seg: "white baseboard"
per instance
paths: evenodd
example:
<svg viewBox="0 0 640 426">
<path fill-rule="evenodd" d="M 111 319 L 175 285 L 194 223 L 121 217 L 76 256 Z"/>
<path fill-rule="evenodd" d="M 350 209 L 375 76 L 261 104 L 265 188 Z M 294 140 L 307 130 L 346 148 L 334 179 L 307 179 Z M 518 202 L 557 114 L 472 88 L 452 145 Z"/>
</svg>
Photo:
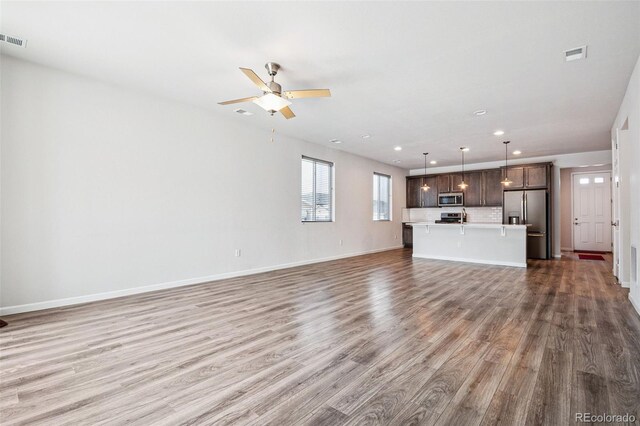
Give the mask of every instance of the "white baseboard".
<svg viewBox="0 0 640 426">
<path fill-rule="evenodd" d="M 632 296 L 630 292 L 629 294 L 629 299 L 632 305 L 635 309 L 640 316 L 640 301 L 636 301 Z"/>
<path fill-rule="evenodd" d="M 481 260 L 476 259 L 462 258 L 443 256 L 429 256 L 417 254 L 413 254 L 412 257 L 436 260 L 441 260 L 461 262 L 483 264 L 504 266 L 521 267 L 527 268 L 527 262 L 522 263 L 518 262 L 499 261 Z"/>
<path fill-rule="evenodd" d="M 554 258 L 560 258 L 563 256 L 560 254 L 555 254 L 551 256 Z"/>
<path fill-rule="evenodd" d="M 397 246 L 339 255 L 315 259 L 244 270 L 187 279 L 119 290 L 86 295 L 19 305 L 0 307 L 0 315 L 8 315 L 79 304 L 109 299 L 154 291 L 210 282 L 225 279 L 244 276 L 318 263 L 385 251 L 402 248 L 404 246 Z"/>
<path fill-rule="evenodd" d="M 626 288 L 630 288 L 630 282 L 626 282 L 620 281 L 620 283 L 621 287 Z"/>
<path fill-rule="evenodd" d="M 561 247 L 561 251 L 569 251 L 569 252 L 573 251 L 573 247 Z"/>
</svg>

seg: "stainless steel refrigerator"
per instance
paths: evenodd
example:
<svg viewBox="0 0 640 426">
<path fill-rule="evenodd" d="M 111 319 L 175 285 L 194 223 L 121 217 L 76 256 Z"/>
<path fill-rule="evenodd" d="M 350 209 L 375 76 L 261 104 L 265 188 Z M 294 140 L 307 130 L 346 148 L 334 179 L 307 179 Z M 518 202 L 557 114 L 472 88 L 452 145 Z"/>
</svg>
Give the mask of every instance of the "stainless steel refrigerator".
<svg viewBox="0 0 640 426">
<path fill-rule="evenodd" d="M 503 224 L 514 223 L 527 224 L 527 257 L 537 259 L 549 259 L 551 252 L 550 247 L 551 241 L 550 237 L 549 202 L 548 195 L 546 190 L 526 190 L 522 191 L 504 191 L 503 196 Z"/>
</svg>

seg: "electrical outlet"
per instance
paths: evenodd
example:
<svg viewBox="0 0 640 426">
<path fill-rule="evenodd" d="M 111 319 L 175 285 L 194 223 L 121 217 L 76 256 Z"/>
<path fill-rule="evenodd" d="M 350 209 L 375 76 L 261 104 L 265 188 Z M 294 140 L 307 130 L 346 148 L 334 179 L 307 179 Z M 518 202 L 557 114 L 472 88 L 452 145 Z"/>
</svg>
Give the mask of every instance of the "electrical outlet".
<svg viewBox="0 0 640 426">
<path fill-rule="evenodd" d="M 396 233 L 394 236 L 394 239 L 398 239 L 398 235 Z"/>
<path fill-rule="evenodd" d="M 339 241 L 339 245 L 342 246 L 343 245 L 343 241 L 341 238 Z"/>
<path fill-rule="evenodd" d="M 241 249 L 235 249 L 235 257 L 240 257 L 241 255 Z"/>
</svg>

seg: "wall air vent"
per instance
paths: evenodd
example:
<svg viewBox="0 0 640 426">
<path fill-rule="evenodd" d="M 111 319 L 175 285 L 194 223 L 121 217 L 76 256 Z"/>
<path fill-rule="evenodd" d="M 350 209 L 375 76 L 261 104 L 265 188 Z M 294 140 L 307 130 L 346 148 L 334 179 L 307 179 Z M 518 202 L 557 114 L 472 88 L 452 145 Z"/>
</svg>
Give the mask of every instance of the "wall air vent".
<svg viewBox="0 0 640 426">
<path fill-rule="evenodd" d="M 575 48 L 574 48 L 567 50 L 564 53 L 566 63 L 567 62 L 576 60 L 585 59 L 587 56 L 587 45 Z"/>
<path fill-rule="evenodd" d="M 248 116 L 254 115 L 254 114 L 250 112 L 240 108 L 236 109 L 233 111 L 236 112 L 236 113 Z"/>
<path fill-rule="evenodd" d="M 18 47 L 26 48 L 27 42 L 27 41 L 28 40 L 3 34 L 0 34 L 0 42 L 6 43 L 14 45 Z"/>
</svg>

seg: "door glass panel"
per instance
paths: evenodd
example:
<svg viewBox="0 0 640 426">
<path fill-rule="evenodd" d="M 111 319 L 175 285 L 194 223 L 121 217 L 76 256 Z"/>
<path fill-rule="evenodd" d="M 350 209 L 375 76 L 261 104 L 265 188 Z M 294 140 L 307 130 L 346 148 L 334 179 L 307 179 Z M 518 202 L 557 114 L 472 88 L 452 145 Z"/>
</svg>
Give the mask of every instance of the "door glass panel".
<svg viewBox="0 0 640 426">
<path fill-rule="evenodd" d="M 594 183 L 604 183 L 604 177 L 595 177 L 594 179 Z"/>
<path fill-rule="evenodd" d="M 580 177 L 579 182 L 581 185 L 589 184 L 590 180 L 589 178 L 581 178 Z"/>
</svg>

